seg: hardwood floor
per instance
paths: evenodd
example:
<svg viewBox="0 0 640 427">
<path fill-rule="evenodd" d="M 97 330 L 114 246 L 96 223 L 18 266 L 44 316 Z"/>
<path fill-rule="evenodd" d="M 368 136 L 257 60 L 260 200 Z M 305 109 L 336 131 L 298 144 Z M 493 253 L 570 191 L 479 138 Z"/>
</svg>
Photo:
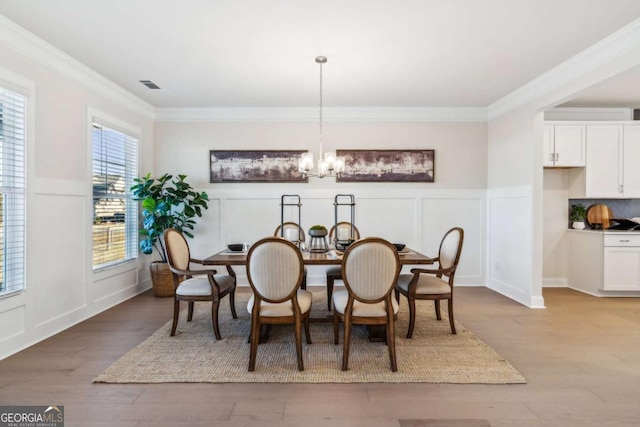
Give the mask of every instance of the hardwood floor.
<svg viewBox="0 0 640 427">
<path fill-rule="evenodd" d="M 497 426 L 640 426 L 640 298 L 597 298 L 566 289 L 545 289 L 546 310 L 531 310 L 485 288 L 458 288 L 455 301 L 456 319 L 511 362 L 527 378 L 527 385 L 377 384 L 147 384 L 130 385 L 92 384 L 91 380 L 114 361 L 172 318 L 171 299 L 157 299 L 149 291 L 5 360 L 0 362 L 0 404 L 42 405 L 59 404 L 65 407 L 66 426 L 144 427 L 157 426 L 346 426 L 389 427 L 411 426 L 446 427 Z"/>
</svg>

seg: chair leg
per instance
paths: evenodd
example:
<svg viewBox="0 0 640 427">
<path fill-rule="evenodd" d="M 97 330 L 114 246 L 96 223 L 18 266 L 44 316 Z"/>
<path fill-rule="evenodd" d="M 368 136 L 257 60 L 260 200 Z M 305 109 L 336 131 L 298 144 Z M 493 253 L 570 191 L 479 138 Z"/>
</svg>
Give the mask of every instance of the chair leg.
<svg viewBox="0 0 640 427">
<path fill-rule="evenodd" d="M 448 298 L 448 312 L 450 325 L 452 333 L 452 334 L 456 334 L 455 326 L 454 324 L 453 309 L 453 305 L 452 298 Z"/>
<path fill-rule="evenodd" d="M 338 314 L 334 310 L 333 318 L 334 338 L 334 345 L 338 345 L 339 341 L 339 318 Z"/>
<path fill-rule="evenodd" d="M 303 275 L 303 279 L 301 285 L 301 289 L 306 290 L 307 288 L 307 275 L 306 270 Z"/>
<path fill-rule="evenodd" d="M 328 275 L 326 279 L 327 289 L 327 307 L 329 311 L 331 311 L 332 301 L 332 296 L 334 285 L 334 278 L 329 276 Z"/>
<path fill-rule="evenodd" d="M 387 316 L 386 335 L 391 367 L 392 372 L 397 372 L 397 364 L 395 348 L 395 342 L 394 319 L 393 309 L 394 308 L 390 307 Z"/>
<path fill-rule="evenodd" d="M 312 344 L 310 333 L 310 326 L 309 313 L 307 313 L 307 317 L 306 317 L 304 322 L 305 328 L 305 335 L 307 345 Z"/>
<path fill-rule="evenodd" d="M 250 355 L 248 371 L 253 372 L 255 368 L 257 352 L 259 341 L 260 327 L 259 318 L 257 314 L 253 312 L 251 321 L 250 344 Z"/>
<path fill-rule="evenodd" d="M 437 320 L 441 320 L 440 299 L 437 299 L 435 301 L 434 299 L 434 304 L 436 315 Z"/>
<path fill-rule="evenodd" d="M 219 301 L 217 298 L 213 300 L 212 305 L 212 319 L 215 337 L 216 337 L 216 340 L 221 340 L 221 337 L 219 328 L 218 317 L 219 305 Z"/>
<path fill-rule="evenodd" d="M 294 325 L 295 323 L 295 338 L 296 346 L 297 360 L 298 370 L 303 372 L 304 368 L 302 354 L 302 346 L 301 327 L 301 323 L 300 316 L 296 315 Z"/>
<path fill-rule="evenodd" d="M 189 301 L 188 304 L 188 315 L 187 322 L 191 322 L 193 317 L 194 307 L 195 304 L 194 301 Z"/>
<path fill-rule="evenodd" d="M 171 331 L 170 336 L 174 336 L 177 328 L 178 319 L 180 307 L 180 301 L 174 298 L 174 305 L 173 322 Z"/>
<path fill-rule="evenodd" d="M 409 314 L 410 314 L 408 331 L 406 336 L 409 340 L 412 336 L 414 329 L 415 324 L 416 312 L 415 299 L 409 298 L 408 296 Z"/>
<path fill-rule="evenodd" d="M 350 313 L 345 312 L 344 317 L 344 331 L 343 354 L 342 371 L 348 371 L 348 362 L 350 345 L 351 325 L 351 317 Z"/>
<path fill-rule="evenodd" d="M 230 307 L 233 319 L 237 319 L 238 318 L 236 313 L 235 304 L 235 294 L 236 288 L 234 287 L 232 291 L 231 291 L 229 295 Z"/>
</svg>

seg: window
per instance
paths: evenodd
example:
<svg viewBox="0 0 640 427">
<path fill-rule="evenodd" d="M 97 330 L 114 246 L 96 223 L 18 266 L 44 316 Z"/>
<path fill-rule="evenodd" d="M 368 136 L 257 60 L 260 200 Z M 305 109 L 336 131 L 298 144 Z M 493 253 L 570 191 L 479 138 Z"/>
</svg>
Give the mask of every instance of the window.
<svg viewBox="0 0 640 427">
<path fill-rule="evenodd" d="M 93 123 L 92 133 L 93 159 L 92 165 L 93 173 L 92 181 L 93 187 L 93 266 L 95 270 L 110 266 L 137 258 L 138 251 L 137 204 L 133 199 L 130 191 L 137 168 L 137 159 L 138 139 L 126 134 L 97 123 Z"/>
<path fill-rule="evenodd" d="M 21 94 L 0 87 L 0 294 L 7 294 L 24 290 L 25 278 L 25 169 L 26 97 Z"/>
</svg>

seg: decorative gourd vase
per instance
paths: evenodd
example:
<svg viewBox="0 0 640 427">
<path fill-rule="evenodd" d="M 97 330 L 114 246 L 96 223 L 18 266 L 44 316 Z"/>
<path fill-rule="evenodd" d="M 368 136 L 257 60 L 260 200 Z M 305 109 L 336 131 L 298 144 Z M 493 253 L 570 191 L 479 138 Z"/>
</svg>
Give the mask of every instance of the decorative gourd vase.
<svg viewBox="0 0 640 427">
<path fill-rule="evenodd" d="M 585 223 L 582 221 L 574 221 L 572 224 L 572 228 L 578 230 L 583 230 L 585 227 Z"/>
</svg>

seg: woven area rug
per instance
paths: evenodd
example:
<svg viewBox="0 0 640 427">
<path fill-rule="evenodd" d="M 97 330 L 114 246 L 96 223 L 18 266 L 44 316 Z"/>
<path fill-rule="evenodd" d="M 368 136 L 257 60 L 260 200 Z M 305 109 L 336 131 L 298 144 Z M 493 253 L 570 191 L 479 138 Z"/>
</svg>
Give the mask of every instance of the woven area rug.
<svg viewBox="0 0 640 427">
<path fill-rule="evenodd" d="M 405 339 L 408 322 L 408 307 L 403 297 L 396 325 L 396 344 L 398 372 L 390 372 L 387 344 L 376 342 L 369 342 L 366 327 L 356 325 L 353 329 L 348 371 L 341 371 L 342 349 L 342 325 L 339 345 L 334 345 L 332 323 L 311 323 L 312 345 L 307 345 L 303 339 L 303 355 L 305 370 L 301 372 L 297 370 L 293 329 L 291 325 L 273 326 L 268 342 L 259 345 L 255 372 L 248 372 L 249 346 L 247 342 L 250 326 L 250 318 L 245 307 L 249 293 L 243 292 L 236 296 L 237 320 L 231 319 L 227 297 L 220 307 L 221 341 L 216 341 L 213 335 L 210 313 L 211 303 L 197 303 L 192 323 L 186 322 L 186 309 L 181 312 L 177 334 L 170 338 L 171 321 L 167 323 L 146 340 L 123 356 L 96 378 L 93 382 L 116 383 L 165 383 L 169 382 L 236 383 L 355 383 L 371 382 L 408 383 L 413 382 L 479 384 L 514 384 L 526 382 L 522 375 L 507 361 L 457 322 L 457 335 L 451 334 L 444 309 L 442 321 L 436 321 L 432 301 L 417 301 L 418 311 L 413 339 Z M 326 292 L 314 292 L 313 311 L 326 316 Z"/>
</svg>

